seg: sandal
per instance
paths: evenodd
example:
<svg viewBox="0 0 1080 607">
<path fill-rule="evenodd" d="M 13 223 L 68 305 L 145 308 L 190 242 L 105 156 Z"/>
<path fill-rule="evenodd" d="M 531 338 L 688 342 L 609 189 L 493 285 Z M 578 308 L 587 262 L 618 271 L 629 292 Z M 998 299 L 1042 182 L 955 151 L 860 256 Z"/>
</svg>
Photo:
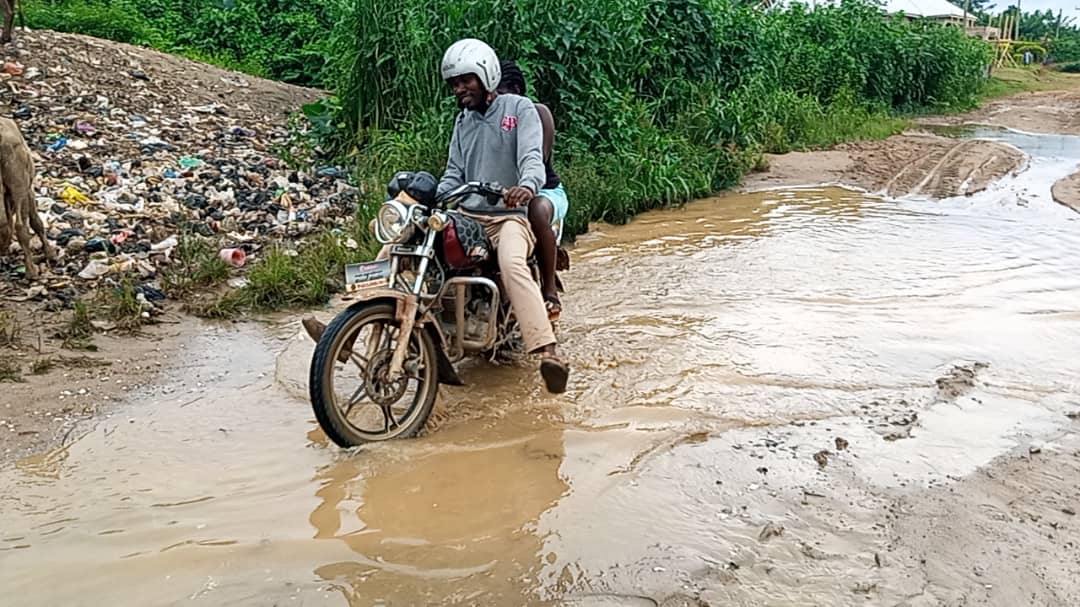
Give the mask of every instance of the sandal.
<svg viewBox="0 0 1080 607">
<path fill-rule="evenodd" d="M 556 394 L 560 394 L 565 392 L 569 374 L 569 367 L 557 357 L 553 355 L 545 355 L 540 366 L 540 372 L 549 393 Z"/>
<path fill-rule="evenodd" d="M 306 317 L 301 322 L 302 325 L 309 337 L 318 343 L 326 328 L 326 324 L 319 321 L 313 317 Z M 346 343 L 340 352 L 338 353 L 337 360 L 342 363 L 346 363 L 350 361 L 353 343 Z"/>
<path fill-rule="evenodd" d="M 551 295 L 543 295 L 545 306 L 547 312 L 549 321 L 557 321 L 561 314 L 561 301 L 557 296 Z"/>
</svg>

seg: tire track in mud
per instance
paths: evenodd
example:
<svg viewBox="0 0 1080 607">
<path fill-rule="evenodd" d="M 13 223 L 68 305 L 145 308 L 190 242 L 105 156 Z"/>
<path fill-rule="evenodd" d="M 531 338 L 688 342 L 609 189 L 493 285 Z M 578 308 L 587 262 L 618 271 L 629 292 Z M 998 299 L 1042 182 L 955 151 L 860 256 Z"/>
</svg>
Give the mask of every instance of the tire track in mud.
<svg viewBox="0 0 1080 607">
<path fill-rule="evenodd" d="M 864 144 L 854 145 L 853 171 L 865 176 L 871 187 L 891 197 L 920 196 L 938 199 L 973 194 L 982 191 L 1001 178 L 1019 171 L 1026 163 L 1026 155 L 1014 147 L 1002 143 L 982 140 L 956 141 L 930 135 L 905 135 L 889 140 L 890 145 L 868 146 Z"/>
</svg>

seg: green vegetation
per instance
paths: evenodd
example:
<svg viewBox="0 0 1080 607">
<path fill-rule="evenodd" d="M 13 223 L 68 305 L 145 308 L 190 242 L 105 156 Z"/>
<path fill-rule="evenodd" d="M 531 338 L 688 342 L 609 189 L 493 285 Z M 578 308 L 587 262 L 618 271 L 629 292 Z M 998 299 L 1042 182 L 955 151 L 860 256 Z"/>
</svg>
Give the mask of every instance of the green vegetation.
<svg viewBox="0 0 1080 607">
<path fill-rule="evenodd" d="M 395 4 L 372 0 L 346 0 L 334 37 L 335 79 L 347 136 L 343 149 L 358 158 L 359 175 L 369 191 L 379 191 L 388 174 L 403 168 L 440 172 L 455 109 L 435 66 L 443 50 L 458 37 L 478 36 L 524 66 L 533 86 L 533 95 L 553 108 L 560 131 L 556 162 L 572 198 L 568 229 L 580 233 L 590 221 L 623 222 L 644 209 L 677 203 L 732 186 L 756 163 L 760 153 L 815 148 L 850 139 L 887 136 L 903 127 L 896 113 L 967 109 L 976 103 L 992 53 L 989 45 L 964 35 L 959 29 L 883 17 L 875 6 L 855 1 L 809 11 L 802 7 L 766 12 L 725 0 L 611 0 L 592 3 L 554 0 L 539 8 L 458 0 L 409 0 Z"/>
<path fill-rule="evenodd" d="M 229 267 L 218 255 L 219 247 L 213 242 L 188 231 L 181 235 L 175 251 L 172 266 L 162 273 L 162 285 L 165 292 L 171 297 L 178 298 L 192 294 L 196 289 L 210 287 L 223 281 L 229 276 Z"/>
<path fill-rule="evenodd" d="M 21 333 L 21 326 L 14 312 L 9 312 L 0 310 L 0 346 L 17 346 L 21 341 L 20 337 Z"/>
<path fill-rule="evenodd" d="M 53 369 L 55 365 L 55 361 L 51 358 L 46 357 L 34 361 L 31 366 L 31 373 L 34 375 L 42 375 L 46 374 Z"/>
<path fill-rule="evenodd" d="M 73 305 L 72 314 L 65 326 L 58 332 L 57 337 L 63 340 L 63 347 L 67 349 L 93 351 L 97 348 L 93 345 L 92 340 L 94 329 L 92 322 L 93 318 L 89 305 L 83 300 L 76 300 Z"/>
<path fill-rule="evenodd" d="M 15 383 L 24 381 L 22 377 L 20 367 L 13 357 L 4 357 L 0 359 L 0 383 L 8 382 Z"/>
<path fill-rule="evenodd" d="M 305 242 L 297 249 L 290 249 L 283 243 L 271 248 L 251 269 L 247 276 L 248 283 L 244 288 L 229 292 L 225 296 L 192 306 L 193 311 L 204 316 L 222 318 L 232 316 L 238 309 L 271 310 L 299 306 L 312 306 L 324 304 L 331 295 L 344 287 L 344 264 L 372 259 L 377 252 L 377 248 L 367 229 L 367 222 L 357 221 L 351 233 L 324 232 Z"/>
<path fill-rule="evenodd" d="M 115 286 L 105 288 L 98 292 L 95 302 L 95 311 L 112 323 L 121 331 L 131 333 L 138 332 L 139 328 L 150 321 L 144 315 L 143 303 L 139 301 L 139 294 L 135 288 L 135 284 L 130 276 L 123 276 Z"/>
<path fill-rule="evenodd" d="M 993 98 L 1025 92 L 1058 90 L 1075 86 L 1076 82 L 1075 78 L 1061 73 L 1069 71 L 1067 65 L 1054 70 L 1046 69 L 1040 67 L 1025 67 L 1003 68 L 994 70 L 993 75 L 986 84 L 983 91 L 983 98 Z"/>
</svg>

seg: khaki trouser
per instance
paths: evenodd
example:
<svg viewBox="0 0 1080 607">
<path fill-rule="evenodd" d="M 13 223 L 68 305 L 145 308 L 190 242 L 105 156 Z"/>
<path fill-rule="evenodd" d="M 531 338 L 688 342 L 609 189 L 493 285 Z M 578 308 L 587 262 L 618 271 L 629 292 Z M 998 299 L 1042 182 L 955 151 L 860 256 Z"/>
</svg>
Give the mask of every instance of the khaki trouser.
<svg viewBox="0 0 1080 607">
<path fill-rule="evenodd" d="M 531 353 L 556 342 L 539 287 L 533 279 L 528 267 L 527 261 L 534 245 L 534 235 L 525 216 L 493 216 L 468 214 L 474 219 L 481 223 L 496 252 L 504 289 L 509 297 L 512 309 L 520 327 L 527 351 Z M 384 245 L 375 259 L 382 260 L 389 257 L 389 247 Z"/>
</svg>

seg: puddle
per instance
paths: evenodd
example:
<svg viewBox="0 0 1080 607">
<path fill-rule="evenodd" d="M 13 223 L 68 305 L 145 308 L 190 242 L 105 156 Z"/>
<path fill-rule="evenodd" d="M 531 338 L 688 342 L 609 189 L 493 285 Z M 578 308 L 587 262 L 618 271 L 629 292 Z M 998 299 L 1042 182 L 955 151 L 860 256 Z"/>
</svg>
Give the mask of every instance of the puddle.
<svg viewBox="0 0 1080 607">
<path fill-rule="evenodd" d="M 877 602 L 894 605 L 910 597 L 908 572 L 874 566 L 875 553 L 890 541 L 881 523 L 888 491 L 950 483 L 1028 439 L 1053 433 L 1079 403 L 1075 359 L 1080 343 L 1080 234 L 1031 174 L 1064 166 L 1046 155 L 1077 155 L 1072 141 L 999 135 L 1036 156 L 1029 171 L 971 199 L 890 201 L 835 188 L 811 188 L 724 197 L 652 214 L 584 236 L 575 249 L 561 333 L 574 373 L 566 397 L 546 397 L 533 370 L 472 363 L 464 371 L 468 388 L 442 388 L 433 431 L 421 438 L 346 452 L 328 446 L 306 404 L 306 367 L 312 348 L 294 321 L 274 330 L 209 328 L 192 339 L 186 371 L 63 450 L 32 458 L 0 472 L 0 585 L 22 605 L 184 604 L 453 605 L 688 605 L 706 590 L 730 604 L 851 604 L 852 588 L 872 588 Z M 938 388 L 956 366 L 975 369 L 959 389 Z M 768 523 L 782 523 L 783 532 L 764 534 Z"/>
<path fill-rule="evenodd" d="M 1009 144 L 1036 158 L 1051 159 L 1080 159 L 1080 136 L 1042 133 L 1032 133 L 1001 127 L 971 124 L 963 125 L 920 125 L 920 129 L 942 136 L 957 139 L 982 139 Z"/>
</svg>

